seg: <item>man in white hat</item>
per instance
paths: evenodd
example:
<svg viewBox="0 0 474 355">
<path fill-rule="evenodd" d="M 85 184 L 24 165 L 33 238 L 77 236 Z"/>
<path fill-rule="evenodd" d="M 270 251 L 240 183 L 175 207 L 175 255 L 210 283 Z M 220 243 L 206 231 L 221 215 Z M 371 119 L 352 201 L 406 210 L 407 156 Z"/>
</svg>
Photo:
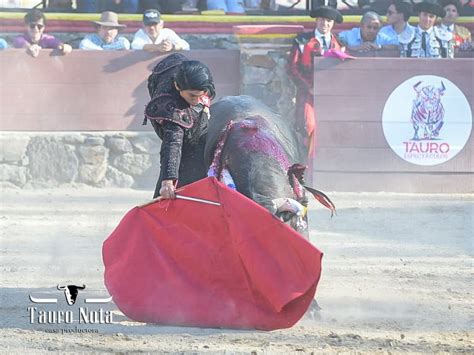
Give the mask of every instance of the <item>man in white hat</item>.
<svg viewBox="0 0 474 355">
<path fill-rule="evenodd" d="M 154 52 L 164 52 L 184 50 L 189 50 L 190 48 L 189 44 L 181 38 L 172 30 L 164 27 L 164 24 L 159 11 L 155 9 L 147 9 L 143 15 L 143 28 L 137 31 L 134 36 L 132 43 L 132 49 L 137 50 L 142 50 Z"/>
<path fill-rule="evenodd" d="M 94 21 L 97 29 L 96 33 L 88 35 L 80 42 L 79 48 L 86 50 L 126 50 L 130 49 L 130 43 L 128 39 L 122 36 L 118 36 L 119 29 L 127 27 L 118 23 L 118 15 L 114 12 L 106 11 L 102 13 L 99 21 Z"/>
<path fill-rule="evenodd" d="M 419 25 L 410 31 L 404 32 L 399 35 L 400 49 L 400 53 L 401 57 L 421 58 L 454 58 L 453 42 L 453 34 L 441 28 L 435 27 L 436 19 L 445 17 L 446 12 L 436 0 L 426 0 L 415 5 L 415 10 L 419 15 Z"/>
</svg>

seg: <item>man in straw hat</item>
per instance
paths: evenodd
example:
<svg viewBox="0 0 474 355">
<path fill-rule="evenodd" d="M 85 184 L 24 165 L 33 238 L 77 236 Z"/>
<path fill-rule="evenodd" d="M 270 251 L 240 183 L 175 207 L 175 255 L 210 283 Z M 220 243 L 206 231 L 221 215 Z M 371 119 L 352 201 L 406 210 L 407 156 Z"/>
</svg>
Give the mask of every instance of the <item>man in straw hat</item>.
<svg viewBox="0 0 474 355">
<path fill-rule="evenodd" d="M 99 21 L 93 21 L 97 29 L 96 33 L 88 35 L 80 42 L 79 48 L 86 50 L 126 50 L 130 49 L 130 43 L 127 38 L 118 35 L 119 29 L 127 27 L 118 23 L 118 15 L 114 12 L 106 11 L 102 13 Z"/>
<path fill-rule="evenodd" d="M 438 27 L 434 26 L 438 17 L 442 18 L 446 15 L 445 11 L 436 0 L 426 0 L 415 5 L 415 10 L 419 16 L 419 24 L 411 31 L 405 32 L 399 36 L 400 48 L 400 53 L 401 57 L 423 58 L 453 58 L 454 54 L 453 47 L 453 37 L 452 33 Z"/>
<path fill-rule="evenodd" d="M 311 17 L 316 18 L 316 27 L 314 31 L 305 33 L 301 33 L 296 36 L 290 56 L 289 61 L 289 72 L 297 87 L 296 99 L 295 122 L 295 128 L 300 139 L 305 145 L 310 155 L 312 154 L 314 145 L 313 138 L 314 138 L 315 122 L 313 103 L 313 60 L 314 56 L 322 56 L 326 51 L 331 50 L 342 51 L 342 47 L 337 38 L 331 31 L 335 23 L 339 24 L 343 22 L 343 18 L 341 14 L 337 9 L 331 7 L 323 6 L 317 8 L 309 14 Z"/>
</svg>

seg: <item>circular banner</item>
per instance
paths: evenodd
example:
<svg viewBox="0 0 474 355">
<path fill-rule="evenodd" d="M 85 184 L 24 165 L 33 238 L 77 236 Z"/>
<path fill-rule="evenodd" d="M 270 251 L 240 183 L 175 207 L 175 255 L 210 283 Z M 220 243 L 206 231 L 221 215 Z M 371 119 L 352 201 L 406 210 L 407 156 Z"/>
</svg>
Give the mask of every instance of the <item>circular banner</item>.
<svg viewBox="0 0 474 355">
<path fill-rule="evenodd" d="M 441 164 L 456 156 L 464 147 L 470 136 L 472 125 L 472 115 L 469 103 L 463 93 L 457 86 L 447 79 L 439 76 L 429 75 L 421 75 L 412 77 L 401 84 L 391 93 L 384 107 L 382 120 L 384 135 L 391 149 L 400 157 L 406 161 L 414 164 L 427 166 Z"/>
</svg>

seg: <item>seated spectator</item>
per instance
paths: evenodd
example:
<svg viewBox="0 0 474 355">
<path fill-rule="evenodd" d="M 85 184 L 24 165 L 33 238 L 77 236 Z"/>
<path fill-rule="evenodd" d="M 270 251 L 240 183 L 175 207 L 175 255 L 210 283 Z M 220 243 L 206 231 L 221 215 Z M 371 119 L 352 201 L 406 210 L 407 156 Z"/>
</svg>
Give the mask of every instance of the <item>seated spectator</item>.
<svg viewBox="0 0 474 355">
<path fill-rule="evenodd" d="M 0 50 L 6 49 L 8 48 L 8 44 L 5 39 L 1 38 L 0 39 Z"/>
<path fill-rule="evenodd" d="M 436 0 L 427 0 L 416 4 L 414 8 L 419 16 L 419 25 L 412 30 L 414 31 L 408 31 L 399 36 L 400 48 L 400 57 L 425 58 L 454 58 L 453 41 L 453 34 L 439 27 L 434 26 L 438 17 L 444 18 L 446 14 L 445 10 L 441 6 Z"/>
<path fill-rule="evenodd" d="M 351 51 L 367 51 L 381 49 L 391 45 L 390 38 L 383 34 L 379 33 L 381 22 L 381 18 L 376 12 L 368 11 L 361 17 L 361 26 L 349 30 L 343 31 L 339 33 L 339 40 Z"/>
<path fill-rule="evenodd" d="M 86 50 L 126 50 L 130 49 L 130 43 L 127 38 L 118 35 L 119 29 L 127 27 L 118 23 L 118 16 L 115 12 L 107 11 L 101 14 L 100 21 L 94 21 L 97 29 L 97 33 L 87 35 L 80 43 L 79 48 Z"/>
<path fill-rule="evenodd" d="M 140 0 L 140 12 L 144 12 L 148 9 L 157 9 L 160 13 L 167 14 L 172 14 L 183 10 L 182 6 L 183 0 Z"/>
<path fill-rule="evenodd" d="M 142 50 L 154 52 L 164 52 L 184 50 L 189 50 L 190 46 L 186 41 L 182 39 L 172 30 L 164 27 L 164 23 L 161 19 L 161 15 L 159 11 L 155 9 L 149 9 L 144 12 L 143 17 L 143 28 L 137 31 L 134 36 L 131 46 L 133 50 Z"/>
<path fill-rule="evenodd" d="M 94 13 L 99 12 L 98 9 L 98 0 L 76 0 L 76 8 L 77 12 L 84 13 Z"/>
<path fill-rule="evenodd" d="M 34 9 L 29 11 L 28 11 L 24 18 L 25 26 L 25 34 L 19 36 L 14 39 L 13 44 L 14 48 L 25 48 L 27 53 L 28 54 L 37 58 L 42 48 L 53 49 L 57 49 L 64 55 L 69 53 L 73 50 L 71 46 L 62 42 L 51 35 L 45 34 L 43 33 L 46 25 L 46 17 L 40 10 Z"/>
<path fill-rule="evenodd" d="M 455 24 L 456 21 L 459 16 L 459 12 L 461 8 L 461 3 L 457 0 L 444 0 L 442 3 L 444 9 L 447 15 L 443 18 L 439 27 L 453 34 L 454 38 L 454 46 L 458 47 L 462 50 L 472 50 L 471 35 L 470 30 L 465 27 Z"/>
<path fill-rule="evenodd" d="M 407 31 L 412 31 L 413 27 L 408 22 L 409 19 L 412 12 L 412 8 L 411 4 L 402 0 L 392 0 L 392 1 L 387 10 L 387 19 L 389 24 L 385 26 L 380 29 L 379 34 L 384 35 L 388 37 L 391 45 L 396 46 L 395 48 L 398 49 L 399 47 L 399 43 L 398 36 L 403 33 Z"/>
<path fill-rule="evenodd" d="M 207 0 L 207 9 L 210 10 L 222 10 L 226 12 L 227 13 L 245 13 L 245 9 L 244 7 L 243 0 Z"/>
<path fill-rule="evenodd" d="M 97 0 L 98 6 L 98 11 L 101 12 L 109 11 L 123 13 L 137 13 L 139 8 L 139 0 Z"/>
</svg>

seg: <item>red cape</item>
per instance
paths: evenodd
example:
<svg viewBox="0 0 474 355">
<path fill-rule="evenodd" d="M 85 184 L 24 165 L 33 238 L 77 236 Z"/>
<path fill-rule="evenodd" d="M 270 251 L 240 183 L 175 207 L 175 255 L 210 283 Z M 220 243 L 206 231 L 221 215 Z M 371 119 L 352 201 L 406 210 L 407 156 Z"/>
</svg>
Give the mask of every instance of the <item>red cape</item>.
<svg viewBox="0 0 474 355">
<path fill-rule="evenodd" d="M 179 194 L 220 202 L 222 206 L 217 206 L 182 200 L 170 200 L 157 202 L 144 207 L 136 207 L 129 211 L 103 245 L 103 259 L 105 267 L 105 284 L 116 305 L 125 315 L 136 321 L 186 326 L 240 328 L 269 330 L 291 327 L 303 316 L 314 296 L 320 276 L 322 253 L 292 229 L 280 221 L 265 209 L 239 193 L 228 188 L 213 178 L 208 178 L 184 187 Z"/>
</svg>

